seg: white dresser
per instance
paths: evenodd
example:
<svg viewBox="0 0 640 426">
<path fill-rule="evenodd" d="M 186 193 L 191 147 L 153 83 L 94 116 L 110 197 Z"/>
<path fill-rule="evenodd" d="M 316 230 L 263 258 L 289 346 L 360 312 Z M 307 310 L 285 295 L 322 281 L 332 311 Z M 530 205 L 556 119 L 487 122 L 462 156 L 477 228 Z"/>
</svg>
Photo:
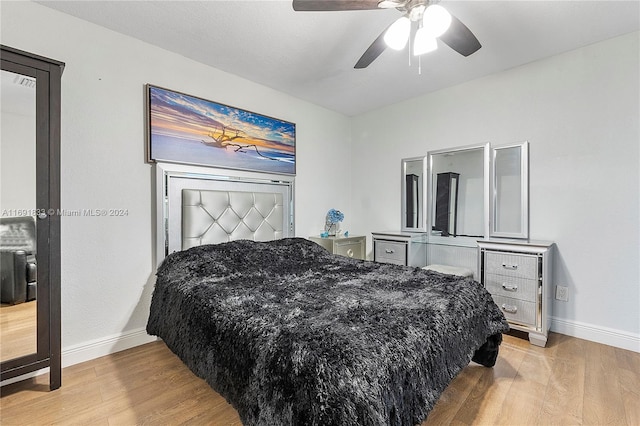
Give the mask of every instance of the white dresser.
<svg viewBox="0 0 640 426">
<path fill-rule="evenodd" d="M 481 282 L 491 294 L 495 302 L 501 309 L 513 329 L 528 332 L 530 342 L 535 345 L 544 347 L 547 341 L 552 305 L 552 254 L 554 243 L 550 242 L 522 242 L 491 240 L 478 241 L 479 250 L 478 265 Z"/>
<path fill-rule="evenodd" d="M 427 249 L 426 239 L 428 234 L 421 233 L 385 231 L 372 233 L 373 241 L 373 251 L 374 261 L 385 263 L 390 263 L 407 266 L 422 267 L 426 265 L 427 257 L 426 251 Z"/>
<path fill-rule="evenodd" d="M 309 240 L 313 241 L 325 248 L 331 253 L 353 258 L 364 260 L 366 256 L 366 240 L 365 236 L 356 236 L 342 237 L 330 236 L 328 237 L 309 237 Z"/>
</svg>

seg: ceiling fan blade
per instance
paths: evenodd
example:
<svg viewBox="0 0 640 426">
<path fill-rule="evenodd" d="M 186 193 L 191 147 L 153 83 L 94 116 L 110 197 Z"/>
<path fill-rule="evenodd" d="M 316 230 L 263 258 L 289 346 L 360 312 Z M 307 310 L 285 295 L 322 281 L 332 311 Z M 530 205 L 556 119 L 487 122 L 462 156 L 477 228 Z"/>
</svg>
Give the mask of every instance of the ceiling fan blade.
<svg viewBox="0 0 640 426">
<path fill-rule="evenodd" d="M 374 41 L 363 54 L 354 67 L 356 69 L 362 69 L 367 67 L 386 49 L 387 45 L 384 40 L 384 36 L 386 32 L 389 27 L 387 27 Z"/>
<path fill-rule="evenodd" d="M 354 10 L 367 10 L 378 9 L 378 4 L 381 0 L 293 0 L 293 9 L 296 11 L 331 11 Z"/>
<path fill-rule="evenodd" d="M 480 49 L 482 47 L 480 43 L 471 31 L 459 20 L 456 17 L 452 16 L 451 24 L 448 30 L 444 34 L 439 37 L 443 42 L 456 51 L 464 56 L 468 56 Z"/>
</svg>

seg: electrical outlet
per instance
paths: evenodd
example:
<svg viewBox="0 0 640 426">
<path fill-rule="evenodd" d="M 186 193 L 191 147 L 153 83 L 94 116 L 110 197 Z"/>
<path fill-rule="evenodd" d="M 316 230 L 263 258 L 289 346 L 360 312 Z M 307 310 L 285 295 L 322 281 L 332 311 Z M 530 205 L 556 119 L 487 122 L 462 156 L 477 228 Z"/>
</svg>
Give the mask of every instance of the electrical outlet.
<svg viewBox="0 0 640 426">
<path fill-rule="evenodd" d="M 568 301 L 568 291 L 569 291 L 568 287 L 564 286 L 557 285 L 556 288 L 555 300 L 566 301 Z"/>
</svg>

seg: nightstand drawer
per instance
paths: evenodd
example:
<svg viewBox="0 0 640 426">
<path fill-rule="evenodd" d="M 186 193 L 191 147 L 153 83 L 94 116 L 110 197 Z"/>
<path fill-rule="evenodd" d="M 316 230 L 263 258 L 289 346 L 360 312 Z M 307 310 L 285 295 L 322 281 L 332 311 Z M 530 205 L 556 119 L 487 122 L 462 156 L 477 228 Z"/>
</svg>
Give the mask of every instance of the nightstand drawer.
<svg viewBox="0 0 640 426">
<path fill-rule="evenodd" d="M 534 327 L 536 327 L 536 303 L 532 302 L 528 302 L 507 297 L 493 295 L 494 300 L 505 316 L 508 321 L 522 324 Z"/>
<path fill-rule="evenodd" d="M 364 259 L 365 255 L 364 250 L 364 239 L 363 241 L 335 242 L 334 249 L 334 254 L 336 254 L 352 258 L 360 259 Z"/>
<path fill-rule="evenodd" d="M 493 295 L 498 295 L 531 302 L 536 302 L 536 300 L 538 289 L 538 284 L 537 280 L 518 278 L 486 273 L 485 285 L 488 291 Z"/>
<path fill-rule="evenodd" d="M 536 280 L 538 276 L 538 260 L 537 256 L 527 255 L 522 254 L 504 253 L 487 251 L 485 255 L 485 269 L 486 273 L 512 277 L 524 278 Z"/>
<path fill-rule="evenodd" d="M 395 242 L 380 240 L 375 240 L 374 245 L 375 261 L 395 264 L 406 265 L 407 249 L 407 244 L 399 242 Z"/>
<path fill-rule="evenodd" d="M 333 254 L 339 255 L 356 259 L 364 260 L 366 256 L 366 238 L 363 236 L 335 237 L 337 236 L 321 237 L 312 236 L 308 239 L 320 245 Z"/>
</svg>

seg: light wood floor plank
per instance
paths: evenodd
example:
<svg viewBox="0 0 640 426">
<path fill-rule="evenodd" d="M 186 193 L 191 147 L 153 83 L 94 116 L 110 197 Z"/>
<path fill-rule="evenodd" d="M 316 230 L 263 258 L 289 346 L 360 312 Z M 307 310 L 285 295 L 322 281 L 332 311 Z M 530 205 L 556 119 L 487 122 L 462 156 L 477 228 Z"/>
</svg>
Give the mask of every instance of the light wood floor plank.
<svg viewBox="0 0 640 426">
<path fill-rule="evenodd" d="M 632 425 L 640 425 L 640 358 L 636 353 L 621 349 L 615 348 L 616 356 L 618 363 L 618 378 L 622 393 L 622 401 L 625 408 L 625 412 L 627 424 Z"/>
<path fill-rule="evenodd" d="M 477 384 L 472 390 L 463 405 L 454 418 L 453 422 L 457 424 L 471 425 L 478 424 L 496 424 L 511 386 L 515 378 L 526 353 L 515 345 L 511 346 L 503 343 L 499 351 L 505 356 L 500 356 L 493 368 L 485 368 Z"/>
<path fill-rule="evenodd" d="M 0 305 L 0 360 L 4 361 L 37 352 L 37 300 L 21 303 L 15 305 L 3 304 Z"/>
<path fill-rule="evenodd" d="M 547 385 L 552 374 L 552 360 L 548 359 L 534 350 L 525 352 L 525 355 L 512 382 L 495 423 L 501 425 L 512 425 L 516 424 L 527 425 L 533 425 L 538 424 L 544 402 Z M 527 417 L 521 417 L 523 412 L 529 413 Z"/>
<path fill-rule="evenodd" d="M 486 368 L 472 363 L 460 374 L 452 381 L 446 390 L 441 396 L 438 402 L 431 412 L 426 422 L 423 422 L 423 426 L 432 426 L 452 423 L 457 413 L 462 407 L 471 392 L 475 387 Z"/>
<path fill-rule="evenodd" d="M 583 425 L 617 425 L 627 423 L 620 385 L 617 372 L 617 361 L 614 348 L 586 341 L 585 364 L 585 385 L 584 396 Z"/>
<path fill-rule="evenodd" d="M 445 391 L 423 426 L 442 425 L 493 425 L 498 424 L 521 425 L 552 425 L 609 424 L 633 426 L 640 425 L 640 354 L 552 333 L 546 349 L 533 346 L 526 340 L 506 335 L 495 368 L 486 368 L 472 363 L 457 376 Z M 202 380 L 194 376 L 182 362 L 160 341 L 134 348 L 63 369 L 63 388 L 53 392 L 48 392 L 48 374 L 4 387 L 0 391 L 0 422 L 3 426 L 24 425 L 190 425 L 241 426 L 237 412 Z"/>
<path fill-rule="evenodd" d="M 539 424 L 558 425 L 582 425 L 584 388 L 585 376 L 585 364 L 584 359 L 577 358 L 573 360 L 559 358 L 555 360 L 551 376 L 546 390 L 545 397 L 539 419 Z"/>
</svg>

